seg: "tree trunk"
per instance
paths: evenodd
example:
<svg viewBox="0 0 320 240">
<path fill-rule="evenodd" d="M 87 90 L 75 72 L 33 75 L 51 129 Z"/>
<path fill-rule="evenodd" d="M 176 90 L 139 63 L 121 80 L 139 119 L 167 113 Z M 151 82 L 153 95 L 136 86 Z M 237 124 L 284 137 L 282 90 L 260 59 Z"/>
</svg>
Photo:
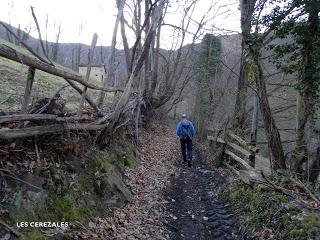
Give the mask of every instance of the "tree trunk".
<svg viewBox="0 0 320 240">
<path fill-rule="evenodd" d="M 240 0 L 241 22 L 242 38 L 241 49 L 240 73 L 238 83 L 236 100 L 235 104 L 235 108 L 233 116 L 232 126 L 242 131 L 245 127 L 246 114 L 247 96 L 247 88 L 248 80 L 247 67 L 247 63 L 245 55 L 245 51 L 246 41 L 249 39 L 252 25 L 251 23 L 256 2 L 256 0 Z"/>
<path fill-rule="evenodd" d="M 22 38 L 21 35 L 20 23 L 18 26 L 17 33 L 18 38 L 15 42 L 16 45 L 20 45 L 19 44 Z"/>
<path fill-rule="evenodd" d="M 49 21 L 48 14 L 46 14 L 46 18 L 45 29 L 45 42 L 46 52 L 49 53 L 49 49 L 48 34 L 48 23 Z"/>
<path fill-rule="evenodd" d="M 116 71 L 115 64 L 115 55 L 116 51 L 117 35 L 118 28 L 120 20 L 123 14 L 123 10 L 125 2 L 125 0 L 119 0 L 118 14 L 116 20 L 115 25 L 113 30 L 113 34 L 111 47 L 111 51 L 109 59 L 108 67 L 107 68 L 108 72 L 106 75 L 104 79 L 103 85 L 104 89 L 107 85 L 111 83 L 114 87 L 115 79 L 115 69 Z M 101 108 L 103 104 L 105 97 L 106 93 L 102 91 L 101 90 L 98 100 L 97 104 L 99 108 Z"/>
<path fill-rule="evenodd" d="M 297 115 L 296 113 L 297 122 L 295 138 L 295 147 L 292 153 L 291 164 L 291 168 L 293 172 L 297 173 L 301 173 L 302 171 L 302 164 L 307 161 L 308 157 L 307 151 L 308 152 L 307 148 L 307 144 L 304 138 L 305 132 L 305 127 L 308 121 L 308 117 L 310 116 L 310 113 L 308 113 L 308 108 L 305 103 L 305 96 L 299 94 L 297 100 Z"/>
<path fill-rule="evenodd" d="M 30 6 L 33 18 L 35 22 L 37 28 L 39 39 L 40 44 L 42 49 L 43 54 L 49 62 L 53 65 L 48 55 L 48 52 L 46 52 L 42 37 L 40 27 L 36 16 L 34 11 L 34 7 Z"/>
<path fill-rule="evenodd" d="M 152 97 L 155 91 L 157 83 L 158 77 L 159 60 L 160 52 L 160 42 L 161 28 L 161 24 L 162 18 L 159 19 L 158 27 L 156 35 L 156 46 L 154 50 L 154 55 L 153 53 L 154 60 L 152 66 L 151 86 L 151 90 L 150 91 L 151 97 Z"/>
<path fill-rule="evenodd" d="M 92 39 L 91 45 L 89 49 L 88 56 L 88 62 L 86 71 L 86 75 L 85 80 L 88 82 L 90 78 L 91 68 L 93 59 L 94 51 L 97 41 L 98 36 L 95 32 Z M 88 87 L 84 87 L 83 91 L 82 92 L 82 97 L 80 102 L 78 114 L 81 115 L 84 102 L 86 94 L 87 88 Z"/>
<path fill-rule="evenodd" d="M 313 129 L 311 138 L 308 143 L 308 160 L 307 169 L 305 169 L 307 173 L 303 174 L 307 176 L 307 180 L 313 182 L 317 181 L 319 176 L 320 170 L 320 130 L 318 129 Z"/>
<path fill-rule="evenodd" d="M 105 147 L 105 140 L 108 135 L 110 135 L 117 122 L 119 121 L 120 116 L 124 109 L 129 99 L 131 92 L 132 86 L 134 81 L 137 77 L 143 65 L 145 58 L 148 54 L 151 44 L 154 38 L 156 28 L 158 21 L 162 14 L 164 6 L 167 0 L 160 0 L 158 6 L 154 10 L 154 14 L 156 21 L 153 22 L 149 28 L 141 53 L 126 85 L 126 87 L 118 102 L 108 125 L 100 134 L 97 139 L 97 143 L 101 149 Z"/>
<path fill-rule="evenodd" d="M 6 128 L 0 129 L 0 139 L 12 139 L 23 138 L 39 136 L 49 134 L 57 134 L 61 133 L 65 131 L 77 130 L 80 131 L 80 130 L 85 131 L 94 131 L 103 129 L 105 126 L 105 124 L 82 123 L 81 123 L 61 123 L 59 124 L 55 124 L 39 126 L 35 126 L 26 128 L 20 128 L 10 129 Z"/>
<path fill-rule="evenodd" d="M 150 76 L 151 70 L 151 66 L 150 62 L 151 60 L 150 53 L 152 52 L 154 40 L 152 40 L 151 47 L 151 51 L 149 51 L 145 58 L 144 63 L 144 73 L 143 77 L 142 94 L 143 97 L 147 103 L 148 106 L 148 96 L 150 83 L 151 75 Z M 145 27 L 145 34 L 146 36 L 149 29 L 150 23 L 150 15 L 148 14 L 149 6 L 149 0 L 145 0 L 145 18 L 146 22 Z"/>
<path fill-rule="evenodd" d="M 242 47 L 242 52 L 240 64 L 240 73 L 238 81 L 237 93 L 236 98 L 235 107 L 232 124 L 232 127 L 240 130 L 240 132 L 244 131 L 245 125 L 246 116 L 247 94 L 247 85 L 248 81 L 247 74 L 247 63 L 245 59 L 243 46 L 244 44 L 243 41 L 241 45 Z"/>
<path fill-rule="evenodd" d="M 77 51 L 76 62 L 76 71 L 79 72 L 79 67 L 81 59 L 81 51 L 82 47 L 80 43 L 78 43 Z"/>
<path fill-rule="evenodd" d="M 131 72 L 130 71 L 130 58 L 131 60 L 129 45 L 128 47 L 128 43 L 125 30 L 125 25 L 124 18 L 123 13 L 120 20 L 120 24 L 122 40 L 124 48 L 126 62 L 127 72 L 127 76 L 130 76 Z"/>
<path fill-rule="evenodd" d="M 52 55 L 52 59 L 53 61 L 57 61 L 59 49 L 59 40 L 61 32 L 61 23 L 60 23 L 58 28 L 58 32 L 56 36 L 56 42 L 52 44 L 52 51 L 51 49 Z"/>
<path fill-rule="evenodd" d="M 76 71 L 76 67 L 75 54 L 75 49 L 73 46 L 72 50 L 71 63 L 72 68 L 71 66 L 72 70 Z"/>
<path fill-rule="evenodd" d="M 284 152 L 283 151 L 280 135 L 274 120 L 272 114 L 269 103 L 266 88 L 266 84 L 264 79 L 259 55 L 256 53 L 254 57 L 255 64 L 257 65 L 257 72 L 255 73 L 255 77 L 260 104 L 260 109 L 264 123 L 264 127 L 273 158 L 272 164 L 273 169 L 284 169 L 286 168 Z"/>
<path fill-rule="evenodd" d="M 307 24 L 307 29 L 303 34 L 306 41 L 303 41 L 302 54 L 304 68 L 301 73 L 301 80 L 300 84 L 304 87 L 304 91 L 300 93 L 298 97 L 297 112 L 297 126 L 295 140 L 295 146 L 291 161 L 292 170 L 298 174 L 302 174 L 306 178 L 310 179 L 310 167 L 314 167 L 312 174 L 312 180 L 316 180 L 319 173 L 319 167 L 320 163 L 319 156 L 319 149 L 320 147 L 318 139 L 319 131 L 313 122 L 313 115 L 316 111 L 315 106 L 317 95 L 314 91 L 315 82 L 319 80 L 316 77 L 318 60 L 313 46 L 316 45 L 320 35 L 319 4 L 319 0 L 313 0 L 306 3 L 306 12 L 309 13 Z M 308 165 L 303 172 L 302 166 L 305 161 L 308 161 Z"/>
</svg>

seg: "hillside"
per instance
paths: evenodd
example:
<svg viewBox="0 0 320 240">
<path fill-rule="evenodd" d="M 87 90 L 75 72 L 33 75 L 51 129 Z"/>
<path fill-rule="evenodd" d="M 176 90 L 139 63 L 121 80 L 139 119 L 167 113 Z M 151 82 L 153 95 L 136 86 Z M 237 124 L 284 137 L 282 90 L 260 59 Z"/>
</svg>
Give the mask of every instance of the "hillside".
<svg viewBox="0 0 320 240">
<path fill-rule="evenodd" d="M 88 45 L 76 43 L 59 43 L 59 49 L 57 58 L 56 62 L 68 67 L 72 68 L 72 62 L 75 62 L 77 57 L 77 52 L 80 46 L 80 60 L 79 64 L 86 64 L 87 60 L 87 54 L 89 47 Z M 20 30 L 8 24 L 7 25 L 10 29 L 18 35 L 18 31 L 20 36 L 24 36 L 24 41 L 36 52 L 41 55 L 42 55 L 39 39 L 34 38 L 30 35 L 22 30 Z M 94 64 L 101 64 L 105 61 L 105 57 L 109 55 L 110 51 L 110 47 L 97 46 L 95 50 L 93 60 Z M 0 38 L 9 41 L 14 41 L 14 38 L 9 34 L 8 36 L 6 29 L 3 28 L 3 26 L 0 26 Z M 52 46 L 55 44 L 51 42 L 45 42 L 45 44 L 48 48 L 49 52 L 48 55 L 52 57 Z M 120 53 L 123 51 L 119 50 L 117 51 Z M 117 54 L 118 56 L 123 54 Z"/>
<path fill-rule="evenodd" d="M 1 77 L 0 88 L 0 104 L 1 102 L 0 111 L 3 112 L 14 112 L 20 109 L 26 83 L 27 79 L 27 74 L 28 66 L 0 57 L 0 73 Z M 32 103 L 42 98 L 48 97 L 52 97 L 55 92 L 60 88 L 65 87 L 60 93 L 66 101 L 66 109 L 73 110 L 77 108 L 80 97 L 78 93 L 66 83 L 66 81 L 60 77 L 49 74 L 40 70 L 37 70 L 35 76 L 32 95 L 31 94 Z M 0 43 L 11 47 L 28 55 L 33 56 L 28 51 L 18 46 L 4 40 L 0 39 Z M 96 97 L 98 96 L 98 91 L 89 90 L 89 93 Z M 101 81 L 91 82 L 97 86 L 101 85 Z M 75 85 L 79 86 L 81 85 L 77 84 Z"/>
<path fill-rule="evenodd" d="M 222 35 L 217 37 L 221 39 L 222 47 L 222 52 L 221 57 L 223 64 L 221 67 L 221 73 L 216 80 L 215 87 L 217 92 L 223 92 L 223 96 L 219 98 L 212 121 L 219 125 L 224 123 L 229 118 L 231 118 L 234 108 L 235 98 L 241 53 L 240 47 L 241 45 L 241 35 Z M 280 128 L 282 138 L 285 142 L 285 149 L 288 153 L 292 148 L 292 140 L 294 136 L 293 126 L 295 122 L 294 118 L 290 117 L 295 115 L 294 107 L 295 103 L 296 92 L 293 88 L 285 89 L 277 84 L 294 84 L 294 76 L 287 76 L 283 79 L 282 73 L 274 74 L 279 71 L 269 62 L 264 60 L 264 67 L 266 75 L 268 79 L 268 91 L 273 92 L 270 96 L 271 106 L 277 113 L 275 118 Z M 79 43 L 60 43 L 57 62 L 63 65 L 75 69 L 76 53 L 79 47 Z M 188 97 L 176 106 L 176 113 L 186 112 L 192 114 L 194 107 L 194 84 L 192 80 L 183 92 Z M 11 69 L 15 69 L 13 73 L 8 73 L 8 77 L 5 76 L 3 84 L 5 91 L 10 90 L 7 86 L 11 79 L 23 79 L 17 82 L 17 88 L 12 97 L 16 94 L 21 96 L 24 84 L 24 78 L 26 69 L 22 67 L 23 70 L 17 71 L 20 67 L 11 65 Z M 106 62 L 110 53 L 110 47 L 102 46 L 97 46 L 94 52 L 93 64 L 102 64 Z M 125 78 L 125 66 L 124 51 L 116 49 L 117 72 L 120 76 L 120 81 L 124 82 Z M 46 81 L 41 81 L 40 87 L 42 83 L 44 88 L 37 88 L 36 92 L 39 92 L 39 97 L 49 96 L 51 91 L 43 89 L 49 89 L 56 83 L 53 81 Z M 39 40 L 29 36 L 26 42 L 35 51 L 41 55 L 40 45 Z M 87 60 L 88 45 L 81 44 L 80 64 L 85 64 Z M 263 131 L 259 133 L 259 142 L 263 143 L 260 148 L 264 149 L 264 155 L 267 156 L 266 145 L 264 144 L 266 141 Z M 8 35 L 3 27 L 0 26 L 0 37 L 4 39 L 8 39 Z M 68 104 L 71 105 L 78 100 L 68 96 Z M 163 56 L 169 56 L 172 52 L 161 49 Z M 194 48 L 195 55 L 199 52 L 200 44 L 196 44 Z M 253 100 L 249 98 L 248 105 L 249 113 L 251 108 Z M 278 104 L 279 98 L 284 99 L 287 103 Z M 1 96 L 0 101 L 5 101 L 7 94 Z M 57 87 L 62 86 L 63 82 L 58 80 Z M 182 52 L 186 52 L 189 47 L 187 44 Z M 18 32 L 18 29 L 11 27 L 14 32 Z M 50 42 L 47 44 L 52 47 L 53 43 Z M 270 53 L 265 52 L 265 57 Z M 21 35 L 27 34 L 22 31 Z M 262 122 L 258 124 L 263 126 Z M 5 67 L 5 59 L 3 64 Z M 67 89 L 62 92 L 69 91 Z M 49 50 L 49 57 L 51 53 Z"/>
</svg>

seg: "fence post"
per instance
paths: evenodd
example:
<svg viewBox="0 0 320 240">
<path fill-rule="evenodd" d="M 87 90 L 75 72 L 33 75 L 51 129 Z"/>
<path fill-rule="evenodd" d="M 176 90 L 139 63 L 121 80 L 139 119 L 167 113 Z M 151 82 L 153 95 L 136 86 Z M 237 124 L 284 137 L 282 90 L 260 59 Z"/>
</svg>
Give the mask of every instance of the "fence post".
<svg viewBox="0 0 320 240">
<path fill-rule="evenodd" d="M 255 147 L 255 144 L 252 143 L 250 146 L 250 150 L 249 161 L 249 165 L 254 168 L 255 168 L 255 151 L 252 151 L 252 147 L 256 148 Z"/>
<path fill-rule="evenodd" d="M 28 105 L 30 101 L 30 99 L 32 92 L 32 88 L 34 80 L 35 74 L 35 68 L 29 67 L 28 70 L 27 80 L 25 89 L 24 98 L 21 109 L 22 114 L 27 112 Z"/>
</svg>

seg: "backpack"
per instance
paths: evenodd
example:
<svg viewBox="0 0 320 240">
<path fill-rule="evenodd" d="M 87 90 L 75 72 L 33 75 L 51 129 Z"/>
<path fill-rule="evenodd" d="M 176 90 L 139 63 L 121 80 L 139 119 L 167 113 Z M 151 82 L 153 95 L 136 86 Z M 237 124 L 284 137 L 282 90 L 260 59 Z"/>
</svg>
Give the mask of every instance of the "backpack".
<svg viewBox="0 0 320 240">
<path fill-rule="evenodd" d="M 190 122 L 188 120 L 184 119 L 181 124 L 182 124 L 182 132 L 181 137 L 184 138 L 189 138 L 191 137 L 190 126 Z"/>
</svg>

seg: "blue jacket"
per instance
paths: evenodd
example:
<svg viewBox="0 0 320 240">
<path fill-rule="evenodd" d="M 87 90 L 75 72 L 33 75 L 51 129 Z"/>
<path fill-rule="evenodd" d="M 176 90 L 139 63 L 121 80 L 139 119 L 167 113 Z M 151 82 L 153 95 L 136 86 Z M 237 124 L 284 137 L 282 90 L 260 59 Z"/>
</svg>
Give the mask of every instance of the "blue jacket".
<svg viewBox="0 0 320 240">
<path fill-rule="evenodd" d="M 177 126 L 176 131 L 177 136 L 182 137 L 182 127 L 183 129 L 182 121 L 180 121 Z M 190 120 L 186 120 L 189 122 L 190 131 L 192 139 L 195 135 L 195 130 L 193 125 L 191 121 Z"/>
</svg>

